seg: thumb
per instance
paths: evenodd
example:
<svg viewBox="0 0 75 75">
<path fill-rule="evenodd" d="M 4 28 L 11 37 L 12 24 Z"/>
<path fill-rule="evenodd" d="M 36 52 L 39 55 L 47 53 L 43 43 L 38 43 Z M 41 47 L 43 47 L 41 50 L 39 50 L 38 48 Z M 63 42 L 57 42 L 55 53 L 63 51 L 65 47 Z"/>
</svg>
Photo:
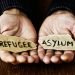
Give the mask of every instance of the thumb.
<svg viewBox="0 0 75 75">
<path fill-rule="evenodd" d="M 72 35 L 73 33 L 74 39 L 75 37 L 75 26 L 73 26 Z"/>
<path fill-rule="evenodd" d="M 28 17 L 27 17 L 23 15 L 23 17 L 22 15 L 20 19 L 21 25 L 20 24 L 21 28 L 21 37 L 22 37 L 26 39 L 32 40 L 33 42 L 37 41 L 35 40 L 36 38 L 37 37 L 35 28 L 34 28 L 32 23 L 29 18 L 28 20 Z"/>
</svg>

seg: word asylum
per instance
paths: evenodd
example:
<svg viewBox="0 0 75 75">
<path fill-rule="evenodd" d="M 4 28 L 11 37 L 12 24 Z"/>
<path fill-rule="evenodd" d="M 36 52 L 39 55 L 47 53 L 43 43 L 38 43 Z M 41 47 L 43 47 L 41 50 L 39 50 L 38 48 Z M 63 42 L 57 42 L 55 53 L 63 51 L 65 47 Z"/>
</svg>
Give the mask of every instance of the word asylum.
<svg viewBox="0 0 75 75">
<path fill-rule="evenodd" d="M 47 46 L 55 47 L 58 46 L 72 46 L 73 47 L 74 46 L 74 42 L 73 41 L 69 41 L 65 40 L 66 41 L 57 40 L 53 40 L 47 39 L 49 40 L 43 40 L 42 43 L 43 44 Z"/>
<path fill-rule="evenodd" d="M 0 41 L 0 47 L 14 47 L 18 48 L 16 47 L 23 48 L 29 48 L 27 47 L 32 48 L 31 42 L 20 42 L 8 41 Z"/>
</svg>

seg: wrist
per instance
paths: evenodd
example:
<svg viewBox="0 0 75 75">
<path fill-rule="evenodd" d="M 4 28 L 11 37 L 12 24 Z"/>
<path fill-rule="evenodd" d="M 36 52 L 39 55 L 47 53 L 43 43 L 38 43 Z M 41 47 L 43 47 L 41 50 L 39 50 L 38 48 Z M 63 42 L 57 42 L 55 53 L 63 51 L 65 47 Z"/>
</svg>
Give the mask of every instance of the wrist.
<svg viewBox="0 0 75 75">
<path fill-rule="evenodd" d="M 13 8 L 14 9 L 10 9 L 3 12 L 5 14 L 17 15 L 19 15 L 21 13 L 20 10 Z"/>
</svg>

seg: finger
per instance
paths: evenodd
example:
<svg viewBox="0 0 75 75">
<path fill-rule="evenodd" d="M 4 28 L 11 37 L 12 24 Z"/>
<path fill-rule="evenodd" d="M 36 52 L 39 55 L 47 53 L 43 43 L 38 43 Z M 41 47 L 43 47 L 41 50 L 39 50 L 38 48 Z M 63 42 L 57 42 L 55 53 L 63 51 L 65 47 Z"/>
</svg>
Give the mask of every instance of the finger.
<svg viewBox="0 0 75 75">
<path fill-rule="evenodd" d="M 58 56 L 54 55 L 55 56 L 52 56 L 50 60 L 51 60 L 52 63 L 58 64 L 60 62 L 60 58 Z"/>
<path fill-rule="evenodd" d="M 46 50 L 46 54 L 43 59 L 43 61 L 45 64 L 49 64 L 50 62 L 50 60 L 54 53 L 54 51 L 50 50 Z"/>
<path fill-rule="evenodd" d="M 41 47 L 39 45 L 38 50 L 38 54 L 41 60 L 44 58 L 45 54 L 45 50 Z"/>
<path fill-rule="evenodd" d="M 65 51 L 63 55 L 61 56 L 61 60 L 65 62 L 72 62 L 74 58 L 74 53 L 71 51 Z"/>
<path fill-rule="evenodd" d="M 39 58 L 36 50 L 32 50 L 34 51 L 30 51 L 30 57 L 31 55 L 34 59 L 36 64 L 37 63 L 39 62 Z"/>
<path fill-rule="evenodd" d="M 11 63 L 15 62 L 15 57 L 11 54 L 8 52 L 4 51 L 0 51 L 0 56 L 1 60 L 7 63 Z"/>
<path fill-rule="evenodd" d="M 54 51 L 52 50 L 46 50 L 46 57 L 47 55 L 50 59 L 54 54 Z"/>
<path fill-rule="evenodd" d="M 37 55 L 37 51 L 36 50 L 32 50 L 31 52 L 30 50 L 30 55 L 32 56 Z"/>
<path fill-rule="evenodd" d="M 55 56 L 56 54 L 59 58 L 63 53 L 62 51 L 55 51 Z"/>
<path fill-rule="evenodd" d="M 33 63 L 35 61 L 33 57 L 32 56 L 28 56 L 27 61 L 29 63 Z"/>
<path fill-rule="evenodd" d="M 18 63 L 25 63 L 26 61 L 26 57 L 25 57 L 22 55 L 16 54 L 16 59 Z"/>
<path fill-rule="evenodd" d="M 37 55 L 33 55 L 35 56 L 31 56 L 34 58 L 34 62 L 37 63 L 39 63 L 39 56 Z"/>
<path fill-rule="evenodd" d="M 44 56 L 43 61 L 45 64 L 49 64 L 50 63 L 50 59 L 49 56 Z"/>
<path fill-rule="evenodd" d="M 26 62 L 23 63 L 27 63 L 28 57 L 29 56 L 28 52 L 22 52 L 21 55 L 25 57 L 26 61 Z"/>
<path fill-rule="evenodd" d="M 23 52 L 20 54 L 27 58 L 28 56 L 28 52 Z"/>
</svg>

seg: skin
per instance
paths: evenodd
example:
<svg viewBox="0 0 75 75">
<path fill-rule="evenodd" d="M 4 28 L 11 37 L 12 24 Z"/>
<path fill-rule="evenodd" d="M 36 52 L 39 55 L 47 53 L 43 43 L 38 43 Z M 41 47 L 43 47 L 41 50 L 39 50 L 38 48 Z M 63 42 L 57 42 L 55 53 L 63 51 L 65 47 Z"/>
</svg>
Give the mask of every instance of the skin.
<svg viewBox="0 0 75 75">
<path fill-rule="evenodd" d="M 45 36 L 47 36 L 51 34 L 70 34 L 71 36 L 70 31 L 75 38 L 75 17 L 71 12 L 67 11 L 63 11 L 59 10 L 60 11 L 57 11 L 52 14 L 46 18 L 41 26 L 39 32 L 39 36 L 38 34 L 40 40 L 40 37 Z M 42 46 L 38 47 L 38 54 L 40 58 L 45 64 L 49 64 L 51 60 L 52 63 L 58 63 L 62 61 L 66 62 L 70 62 L 73 61 L 74 57 L 74 52 L 70 51 L 66 50 L 68 51 L 61 51 L 63 50 L 59 51 L 56 51 L 52 50 L 54 51 L 54 55 L 51 56 L 51 58 L 49 53 L 48 56 L 46 54 L 48 53 L 46 49 L 45 51 L 42 47 L 42 50 L 41 47 Z"/>
<path fill-rule="evenodd" d="M 35 29 L 33 26 L 33 25 L 26 15 L 21 12 L 17 9 L 10 9 L 12 10 L 7 10 L 3 12 L 3 13 L 0 17 L 0 34 L 5 35 L 11 35 L 26 38 L 24 39 L 28 39 L 34 42 L 36 42 L 37 37 Z M 31 63 L 36 62 L 36 57 L 38 60 L 39 62 L 39 59 L 37 55 L 37 50 L 33 50 L 25 52 L 14 54 L 16 53 L 5 52 L 7 51 L 0 50 L 0 56 L 1 60 L 7 63 L 16 63 L 14 64 L 21 63 Z"/>
<path fill-rule="evenodd" d="M 38 49 L 38 55 L 37 56 L 37 54 L 36 50 L 29 51 L 15 54 L 16 53 L 5 52 L 7 51 L 0 50 L 0 56 L 1 60 L 7 63 L 17 64 L 18 63 L 33 63 L 33 62 L 37 63 L 39 62 L 39 58 L 40 57 L 41 60 L 46 64 L 48 64 L 52 62 L 53 63 L 58 63 L 62 61 L 67 62 L 71 62 L 74 58 L 74 52 L 70 51 L 63 51 L 65 52 L 60 51 L 48 50 L 44 50 L 39 44 Z M 22 37 L 26 39 L 28 39 L 34 42 L 36 42 L 36 32 L 34 28 L 32 23 L 31 22 L 27 17 L 27 16 L 22 13 L 13 14 L 13 13 L 8 11 L 6 14 L 6 10 L 0 17 L 0 34 L 5 35 L 12 35 Z M 69 31 L 71 31 L 71 33 L 75 36 L 75 24 L 74 20 L 75 22 L 74 14 L 73 16 L 70 12 L 66 11 L 58 11 L 52 14 L 52 15 L 47 17 L 43 23 L 40 29 L 39 34 L 39 39 L 42 36 L 46 36 L 52 34 L 69 34 Z M 39 56 L 38 58 L 38 56 L 39 55 Z"/>
<path fill-rule="evenodd" d="M 69 62 L 73 61 L 74 57 L 74 52 L 72 51 L 65 51 L 63 55 L 61 55 L 62 62 L 63 61 Z"/>
</svg>

